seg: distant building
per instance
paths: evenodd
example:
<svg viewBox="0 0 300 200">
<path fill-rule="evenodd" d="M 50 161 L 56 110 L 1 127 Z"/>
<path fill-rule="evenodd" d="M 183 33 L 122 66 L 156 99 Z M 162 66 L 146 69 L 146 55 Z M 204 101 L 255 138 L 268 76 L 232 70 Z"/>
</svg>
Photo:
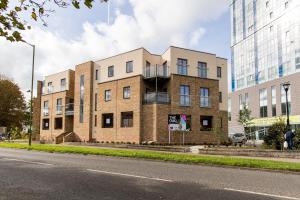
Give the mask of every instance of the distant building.
<svg viewBox="0 0 300 200">
<path fill-rule="evenodd" d="M 232 93 L 229 98 L 229 124 L 230 128 L 229 132 L 241 132 L 241 127 L 237 121 L 239 110 L 242 109 L 243 105 L 247 105 L 252 112 L 252 116 L 255 117 L 253 130 L 259 130 L 269 126 L 280 116 L 286 116 L 286 104 L 285 93 L 282 87 L 283 83 L 289 81 L 291 85 L 288 96 L 288 102 L 290 106 L 291 122 L 294 126 L 300 126 L 300 31 L 300 0 L 232 0 L 230 5 L 231 11 L 231 22 L 232 26 L 231 37 L 231 41 L 232 61 L 231 65 L 232 77 Z"/>
<path fill-rule="evenodd" d="M 150 54 L 146 49 L 141 48 L 100 60 L 94 62 L 90 61 L 76 66 L 75 71 L 70 70 L 46 76 L 40 89 L 41 92 L 37 99 L 40 99 L 40 140 L 60 142 L 74 140 L 80 141 L 117 142 L 124 142 L 139 143 L 153 141 L 159 143 L 168 143 L 168 116 L 181 114 L 185 116 L 191 130 L 185 134 L 185 143 L 217 143 L 217 137 L 213 130 L 220 126 L 220 133 L 227 137 L 228 130 L 227 107 L 228 92 L 227 85 L 227 59 L 216 57 L 216 55 L 177 47 L 170 47 L 161 55 Z M 182 133 L 179 132 L 171 132 L 171 143 L 182 143 Z"/>
</svg>

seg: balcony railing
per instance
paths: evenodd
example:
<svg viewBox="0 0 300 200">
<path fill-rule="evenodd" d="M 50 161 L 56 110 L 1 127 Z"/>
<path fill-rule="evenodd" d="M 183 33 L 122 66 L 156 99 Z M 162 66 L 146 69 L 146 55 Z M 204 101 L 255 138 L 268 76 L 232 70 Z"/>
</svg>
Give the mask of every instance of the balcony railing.
<svg viewBox="0 0 300 200">
<path fill-rule="evenodd" d="M 146 66 L 144 70 L 144 77 L 147 78 L 152 78 L 157 77 L 168 78 L 170 75 L 169 66 L 163 65 L 164 66 L 160 65 L 152 65 L 150 66 Z"/>
<path fill-rule="evenodd" d="M 68 103 L 67 105 L 66 103 L 65 110 L 65 115 L 69 116 L 74 115 L 74 103 Z"/>
<path fill-rule="evenodd" d="M 200 107 L 203 108 L 211 108 L 211 97 L 204 96 L 200 96 Z"/>
<path fill-rule="evenodd" d="M 49 109 L 48 108 L 44 108 L 43 111 L 43 116 L 48 116 L 49 114 Z"/>
<path fill-rule="evenodd" d="M 144 96 L 144 103 L 147 104 L 155 103 L 162 104 L 166 104 L 170 103 L 170 98 L 168 93 L 166 92 L 152 92 L 148 93 L 145 93 Z"/>
<path fill-rule="evenodd" d="M 56 113 L 57 115 L 61 115 L 63 112 L 63 106 L 61 105 L 57 105 L 56 108 Z"/>
</svg>

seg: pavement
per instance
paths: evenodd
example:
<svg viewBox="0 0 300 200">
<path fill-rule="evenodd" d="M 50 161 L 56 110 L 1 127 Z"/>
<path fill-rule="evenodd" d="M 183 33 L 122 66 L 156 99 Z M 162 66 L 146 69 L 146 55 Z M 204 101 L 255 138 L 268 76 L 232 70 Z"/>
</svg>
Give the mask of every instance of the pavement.
<svg viewBox="0 0 300 200">
<path fill-rule="evenodd" d="M 300 175 L 298 174 L 252 170 L 195 165 L 188 165 L 165 162 L 101 156 L 68 154 L 51 153 L 11 149 L 0 148 L 0 200 L 28 200 L 45 199 L 50 200 L 54 199 L 61 200 L 69 199 L 76 200 L 81 200 L 85 199 L 90 200 L 113 200 L 117 199 L 124 200 L 138 199 L 145 200 L 168 199 L 183 200 L 181 199 L 214 200 L 254 200 L 287 199 L 300 200 Z"/>
</svg>

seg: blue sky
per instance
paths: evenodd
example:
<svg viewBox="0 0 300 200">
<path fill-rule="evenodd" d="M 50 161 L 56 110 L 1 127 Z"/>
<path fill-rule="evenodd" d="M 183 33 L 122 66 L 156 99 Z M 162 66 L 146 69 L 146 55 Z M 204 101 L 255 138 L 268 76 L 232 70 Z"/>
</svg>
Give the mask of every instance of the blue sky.
<svg viewBox="0 0 300 200">
<path fill-rule="evenodd" d="M 78 10 L 71 8 L 63 9 L 55 8 L 56 12 L 51 14 L 49 18 L 46 19 L 48 26 L 43 28 L 41 22 L 33 23 L 33 29 L 24 33 L 24 39 L 37 45 L 36 54 L 36 70 L 35 72 L 37 79 L 42 79 L 43 76 L 70 68 L 74 68 L 75 65 L 89 60 L 96 60 L 108 56 L 136 48 L 143 47 L 154 53 L 161 53 L 171 45 L 199 50 L 217 54 L 217 56 L 224 57 L 230 59 L 230 17 L 228 0 L 190 0 L 186 1 L 178 0 L 111 0 L 111 23 L 107 25 L 107 3 L 100 4 L 97 0 L 92 10 L 85 8 Z M 13 44 L 0 38 L 0 73 L 3 73 L 12 78 L 19 84 L 24 92 L 30 87 L 31 47 L 22 44 Z"/>
</svg>

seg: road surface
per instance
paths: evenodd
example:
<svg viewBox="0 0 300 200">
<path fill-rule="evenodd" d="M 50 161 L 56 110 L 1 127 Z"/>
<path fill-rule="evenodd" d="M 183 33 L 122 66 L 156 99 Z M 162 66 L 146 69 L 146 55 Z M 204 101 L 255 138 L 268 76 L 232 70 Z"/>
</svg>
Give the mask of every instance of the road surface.
<svg viewBox="0 0 300 200">
<path fill-rule="evenodd" d="M 207 166 L 176 164 L 174 163 L 111 157 L 87 155 L 61 154 L 9 149 L 0 148 L 0 200 L 30 200 L 43 199 L 50 200 L 54 199 L 61 200 L 160 200 L 168 199 L 175 200 L 191 200 L 195 199 L 200 200 L 251 200 L 291 199 L 300 200 L 300 174 L 289 174 L 233 168 L 227 168 Z"/>
</svg>

